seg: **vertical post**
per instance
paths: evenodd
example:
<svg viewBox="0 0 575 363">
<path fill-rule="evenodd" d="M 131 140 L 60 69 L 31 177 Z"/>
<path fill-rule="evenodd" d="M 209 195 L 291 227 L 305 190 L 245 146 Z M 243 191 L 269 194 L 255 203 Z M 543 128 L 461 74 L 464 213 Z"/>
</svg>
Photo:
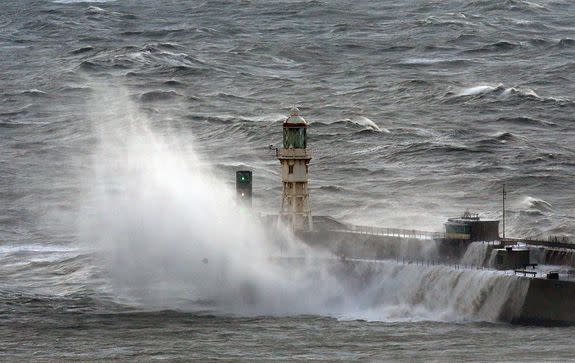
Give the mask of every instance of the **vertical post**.
<svg viewBox="0 0 575 363">
<path fill-rule="evenodd" d="M 505 230 L 506 232 L 505 217 L 506 219 L 505 204 L 506 196 L 505 183 L 503 183 L 502 194 L 502 236 L 504 240 L 506 236 Z"/>
</svg>

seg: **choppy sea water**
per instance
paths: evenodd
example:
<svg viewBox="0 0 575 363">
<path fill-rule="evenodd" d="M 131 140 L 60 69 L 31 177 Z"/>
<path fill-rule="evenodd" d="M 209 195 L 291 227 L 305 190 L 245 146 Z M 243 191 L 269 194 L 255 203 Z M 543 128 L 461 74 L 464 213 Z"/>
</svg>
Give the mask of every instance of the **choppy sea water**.
<svg viewBox="0 0 575 363">
<path fill-rule="evenodd" d="M 445 219 L 469 209 L 490 217 L 499 217 L 501 184 L 508 186 L 508 236 L 574 235 L 573 203 L 575 86 L 573 80 L 575 45 L 574 5 L 569 1 L 276 1 L 5 1 L 0 4 L 0 272 L 0 356 L 14 360 L 47 359 L 203 359 L 436 360 L 565 361 L 573 358 L 572 328 L 516 327 L 478 312 L 483 301 L 466 295 L 459 274 L 438 282 L 431 272 L 410 277 L 432 282 L 432 287 L 394 294 L 408 279 L 393 284 L 394 271 L 381 271 L 385 283 L 354 302 L 349 291 L 305 286 L 298 279 L 266 280 L 267 273 L 249 272 L 230 250 L 252 251 L 247 237 L 260 232 L 249 228 L 229 233 L 231 215 L 223 187 L 232 186 L 235 169 L 247 167 L 254 171 L 254 208 L 263 213 L 275 213 L 280 203 L 279 167 L 272 146 L 280 143 L 282 121 L 291 105 L 297 104 L 308 121 L 312 159 L 310 188 L 313 211 L 349 222 L 382 226 L 440 230 Z M 231 275 L 206 274 L 201 260 L 208 254 L 227 257 L 214 265 L 230 266 Z M 244 290 L 274 292 L 258 305 Z M 226 278 L 240 272 L 242 289 L 238 293 Z M 209 298 L 215 297 L 226 303 L 214 312 Z M 492 288 L 497 277 L 485 276 L 481 286 Z M 306 297 L 310 291 L 322 291 L 317 301 Z M 321 272 L 310 271 L 313 282 Z M 203 176 L 208 167 L 214 179 Z M 225 195 L 210 200 L 206 194 Z"/>
</svg>

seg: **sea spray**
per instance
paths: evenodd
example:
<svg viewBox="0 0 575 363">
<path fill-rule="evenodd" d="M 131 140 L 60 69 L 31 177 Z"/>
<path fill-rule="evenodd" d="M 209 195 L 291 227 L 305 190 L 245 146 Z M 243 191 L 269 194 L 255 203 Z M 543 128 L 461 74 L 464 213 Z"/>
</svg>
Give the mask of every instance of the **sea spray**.
<svg viewBox="0 0 575 363">
<path fill-rule="evenodd" d="M 194 152 L 192 137 L 183 138 L 177 134 L 159 134 L 150 122 L 130 101 L 130 97 L 120 87 L 99 92 L 90 111 L 98 139 L 98 145 L 93 158 L 93 174 L 87 181 L 88 192 L 81 222 L 83 240 L 97 250 L 110 283 L 109 290 L 118 300 L 149 309 L 209 310 L 244 315 L 286 315 L 311 314 L 370 320 L 494 320 L 512 318 L 521 299 L 523 280 L 494 272 L 454 269 L 444 266 L 427 267 L 393 262 L 341 261 L 327 254 L 321 256 L 285 232 L 269 233 L 254 217 L 237 206 L 232 189 L 214 176 L 210 166 Z"/>
<path fill-rule="evenodd" d="M 355 318 L 359 315 L 372 320 L 430 320 L 453 321 L 473 320 L 496 321 L 510 321 L 519 315 L 529 284 L 529 280 L 497 271 L 454 268 L 450 266 L 425 266 L 414 264 L 403 264 L 392 261 L 353 261 L 345 271 L 349 290 L 354 292 L 355 299 L 361 310 L 349 316 Z M 349 306 L 348 314 L 352 311 Z"/>
<path fill-rule="evenodd" d="M 131 301 L 146 307 L 221 310 L 228 312 L 262 314 L 321 313 L 326 300 L 342 293 L 338 281 L 323 270 L 303 265 L 295 269 L 285 269 L 271 257 L 311 255 L 310 249 L 285 232 L 276 229 L 276 235 L 270 235 L 258 222 L 256 217 L 237 204 L 233 192 L 226 184 L 214 177 L 211 168 L 193 150 L 191 139 L 182 140 L 175 135 L 161 135 L 153 129 L 149 120 L 134 107 L 126 93 L 119 89 L 100 91 L 96 107 L 90 111 L 98 137 L 98 147 L 94 155 L 94 176 L 89 179 L 89 191 L 82 222 L 83 240 L 93 244 L 101 257 L 111 281 L 111 290 L 124 301 Z"/>
<path fill-rule="evenodd" d="M 465 252 L 460 261 L 461 264 L 465 266 L 470 266 L 479 267 L 484 266 L 487 256 L 489 249 L 489 245 L 484 242 L 471 242 L 468 246 Z"/>
</svg>

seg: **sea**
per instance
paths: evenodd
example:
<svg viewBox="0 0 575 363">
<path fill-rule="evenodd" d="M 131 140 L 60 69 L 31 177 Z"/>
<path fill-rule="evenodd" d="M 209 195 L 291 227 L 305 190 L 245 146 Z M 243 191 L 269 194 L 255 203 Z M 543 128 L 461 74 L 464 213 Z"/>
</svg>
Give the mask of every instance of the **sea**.
<svg viewBox="0 0 575 363">
<path fill-rule="evenodd" d="M 511 323 L 525 291 L 525 280 L 493 271 L 398 263 L 394 261 L 366 261 L 341 269 L 330 255 L 318 255 L 285 229 L 271 236 L 259 217 L 279 212 L 282 189 L 280 166 L 274 150 L 281 145 L 282 123 L 295 105 L 308 123 L 310 205 L 314 215 L 329 216 L 350 224 L 442 232 L 444 221 L 468 211 L 486 218 L 501 219 L 505 184 L 506 236 L 522 238 L 575 238 L 575 2 L 568 0 L 205 0 L 91 0 L 1 0 L 0 5 L 0 361 L 239 361 L 558 362 L 575 361 L 574 327 L 516 325 Z M 235 202 L 235 171 L 253 171 L 253 209 Z"/>
</svg>

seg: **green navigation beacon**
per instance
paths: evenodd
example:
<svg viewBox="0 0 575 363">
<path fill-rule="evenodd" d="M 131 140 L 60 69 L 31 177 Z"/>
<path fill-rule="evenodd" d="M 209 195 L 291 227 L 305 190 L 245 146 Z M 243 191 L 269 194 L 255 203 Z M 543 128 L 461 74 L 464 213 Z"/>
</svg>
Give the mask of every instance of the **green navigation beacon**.
<svg viewBox="0 0 575 363">
<path fill-rule="evenodd" d="M 252 171 L 241 170 L 236 172 L 236 191 L 238 199 L 242 205 L 249 207 L 253 206 L 252 205 Z"/>
</svg>

